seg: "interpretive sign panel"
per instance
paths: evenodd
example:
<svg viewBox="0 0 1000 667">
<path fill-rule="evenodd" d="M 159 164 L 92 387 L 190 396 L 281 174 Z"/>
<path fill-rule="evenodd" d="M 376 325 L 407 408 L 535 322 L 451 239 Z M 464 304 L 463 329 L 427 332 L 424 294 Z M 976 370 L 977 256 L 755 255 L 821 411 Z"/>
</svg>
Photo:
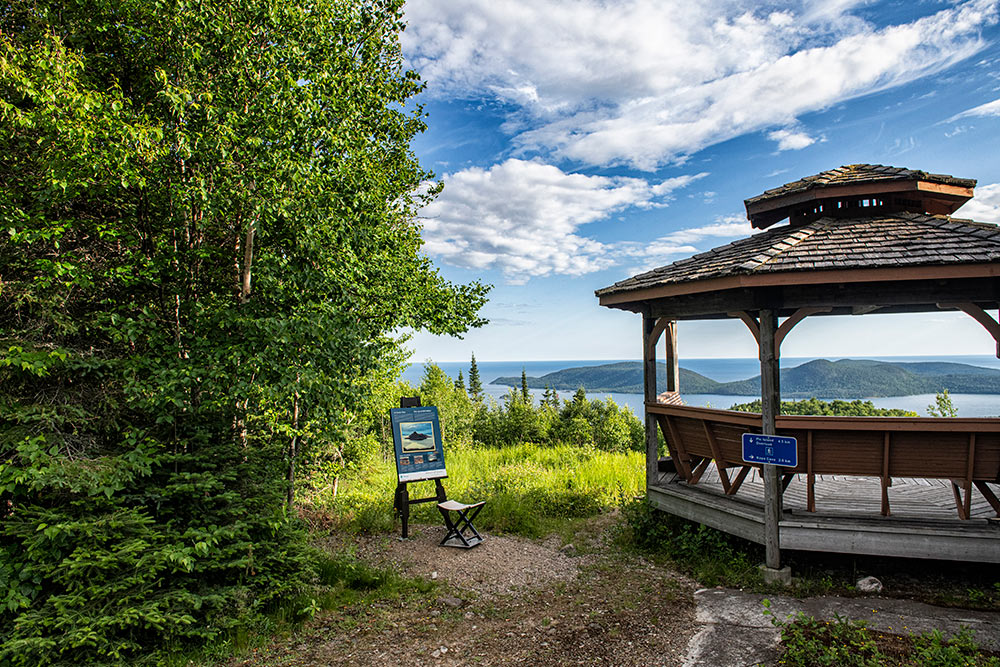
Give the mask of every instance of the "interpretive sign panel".
<svg viewBox="0 0 1000 667">
<path fill-rule="evenodd" d="M 779 466 L 792 468 L 797 466 L 797 442 L 795 438 L 772 435 L 745 433 L 742 436 L 742 447 L 743 461 L 749 463 L 771 464 Z"/>
<path fill-rule="evenodd" d="M 440 426 L 437 408 L 432 406 L 426 407 L 396 408 L 390 409 L 398 480 L 402 482 L 407 482 L 446 477 Z"/>
</svg>

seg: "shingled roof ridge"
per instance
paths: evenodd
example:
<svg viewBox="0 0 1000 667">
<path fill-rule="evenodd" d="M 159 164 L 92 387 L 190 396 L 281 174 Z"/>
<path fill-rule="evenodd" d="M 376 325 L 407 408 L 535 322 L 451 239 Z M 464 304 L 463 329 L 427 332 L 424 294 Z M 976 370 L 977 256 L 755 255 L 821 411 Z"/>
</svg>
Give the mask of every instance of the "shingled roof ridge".
<svg viewBox="0 0 1000 667">
<path fill-rule="evenodd" d="M 827 218 L 822 218 L 806 225 L 797 227 L 784 227 L 778 228 L 786 232 L 783 236 L 738 267 L 748 271 L 755 271 L 788 250 L 809 238 L 818 232 L 828 228 L 833 219 Z"/>
<path fill-rule="evenodd" d="M 961 227 L 967 228 L 968 232 L 976 235 L 982 238 L 982 232 L 989 232 L 988 237 L 993 237 L 1000 240 L 1000 228 L 997 224 L 984 222 L 963 218 L 959 218 L 943 215 L 913 214 L 906 216 L 914 220 L 918 220 L 938 227 L 943 228 L 947 225 L 957 225 Z"/>
</svg>

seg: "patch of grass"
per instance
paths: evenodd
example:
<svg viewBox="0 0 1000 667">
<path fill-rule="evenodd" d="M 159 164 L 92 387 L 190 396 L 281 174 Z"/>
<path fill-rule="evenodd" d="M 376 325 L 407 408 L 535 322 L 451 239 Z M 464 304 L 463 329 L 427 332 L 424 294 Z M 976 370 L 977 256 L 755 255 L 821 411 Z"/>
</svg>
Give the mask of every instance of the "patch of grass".
<svg viewBox="0 0 1000 667">
<path fill-rule="evenodd" d="M 487 501 L 475 524 L 482 530 L 536 537 L 546 534 L 558 520 L 589 517 L 619 504 L 621 499 L 642 492 L 644 483 L 644 463 L 642 454 L 635 452 L 616 453 L 568 445 L 549 445 L 522 444 L 502 447 L 467 446 L 446 449 L 446 460 L 449 477 L 445 482 L 449 497 L 462 501 Z M 389 532 L 394 528 L 392 502 L 396 484 L 395 464 L 389 459 L 341 481 L 337 496 L 320 496 L 310 499 L 313 512 L 324 511 L 332 515 L 334 525 L 359 532 Z M 411 522 L 440 523 L 440 517 L 433 503 L 411 506 Z M 411 498 L 434 496 L 433 481 L 408 485 Z"/>
<path fill-rule="evenodd" d="M 324 611 L 366 607 L 381 600 L 424 596 L 436 589 L 436 583 L 425 579 L 403 577 L 393 570 L 374 567 L 357 558 L 350 552 L 333 555 L 317 551 L 314 556 L 314 583 L 309 589 L 276 602 L 261 616 L 254 618 L 250 623 L 233 627 L 211 644 L 193 651 L 171 651 L 156 657 L 155 664 L 170 667 L 214 664 L 219 661 L 266 647 L 278 637 L 284 636 L 301 628 L 305 622 Z M 348 627 L 355 621 L 351 614 L 340 620 L 341 625 Z"/>
<path fill-rule="evenodd" d="M 636 500 L 626 504 L 622 509 L 624 528 L 620 540 L 648 553 L 664 556 L 677 568 L 693 577 L 706 586 L 722 585 L 741 588 L 760 588 L 762 584 L 757 565 L 763 558 L 762 547 L 714 529 L 670 515 L 656 509 L 647 500 Z"/>
<path fill-rule="evenodd" d="M 778 664 L 796 667 L 811 667 L 819 665 L 833 665 L 849 667 L 903 666 L 940 667 L 1000 667 L 1000 657 L 993 653 L 985 651 L 977 644 L 973 631 L 966 627 L 950 638 L 936 630 L 918 635 L 901 635 L 881 633 L 868 628 L 864 621 L 852 620 L 836 615 L 833 621 L 822 621 L 800 612 L 785 619 L 777 618 L 770 609 L 769 600 L 764 600 L 765 615 L 769 616 L 772 624 L 780 629 L 783 652 Z"/>
</svg>

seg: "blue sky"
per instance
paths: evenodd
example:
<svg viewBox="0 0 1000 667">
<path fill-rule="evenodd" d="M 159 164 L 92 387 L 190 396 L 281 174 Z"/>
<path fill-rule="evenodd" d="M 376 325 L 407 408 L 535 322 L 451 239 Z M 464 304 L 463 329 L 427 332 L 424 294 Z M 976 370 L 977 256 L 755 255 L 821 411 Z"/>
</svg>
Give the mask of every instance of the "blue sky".
<svg viewBox="0 0 1000 667">
<path fill-rule="evenodd" d="M 638 315 L 599 307 L 594 289 L 751 234 L 742 201 L 776 185 L 845 164 L 879 163 L 979 179 L 975 198 L 954 215 L 1000 223 L 1000 0 L 866 2 L 854 0 L 775 2 L 660 0 L 409 0 L 403 54 L 428 84 L 419 99 L 428 113 L 429 130 L 413 143 L 420 161 L 446 183 L 442 195 L 421 212 L 425 252 L 451 281 L 482 280 L 495 286 L 483 314 L 492 322 L 460 339 L 416 333 L 409 343 L 414 361 L 509 360 L 638 358 L 641 324 Z M 808 318 L 784 341 L 782 356 L 994 354 L 996 345 L 982 327 L 963 314 L 936 314 Z M 680 323 L 680 357 L 755 357 L 756 347 L 741 322 Z"/>
</svg>

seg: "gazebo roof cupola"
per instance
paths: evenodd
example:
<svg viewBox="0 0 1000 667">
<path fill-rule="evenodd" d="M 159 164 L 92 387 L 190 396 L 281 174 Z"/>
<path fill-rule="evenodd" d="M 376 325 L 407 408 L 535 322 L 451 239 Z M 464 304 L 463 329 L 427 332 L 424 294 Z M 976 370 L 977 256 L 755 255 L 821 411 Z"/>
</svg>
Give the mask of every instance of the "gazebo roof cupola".
<svg viewBox="0 0 1000 667">
<path fill-rule="evenodd" d="M 976 180 L 883 165 L 855 164 L 840 167 L 794 181 L 745 200 L 747 216 L 754 228 L 763 229 L 787 218 L 792 226 L 804 225 L 820 218 L 841 217 L 861 217 L 893 212 L 906 212 L 935 215 L 950 215 L 972 197 Z"/>
</svg>

